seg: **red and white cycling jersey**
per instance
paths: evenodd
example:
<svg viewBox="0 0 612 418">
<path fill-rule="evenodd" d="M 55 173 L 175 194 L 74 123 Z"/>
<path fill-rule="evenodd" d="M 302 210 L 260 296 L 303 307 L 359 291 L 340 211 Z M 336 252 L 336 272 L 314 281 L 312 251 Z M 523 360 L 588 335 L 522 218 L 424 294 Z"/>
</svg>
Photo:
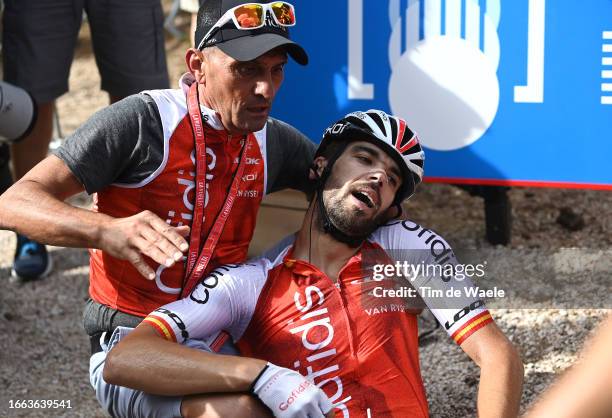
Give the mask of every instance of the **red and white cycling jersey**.
<svg viewBox="0 0 612 418">
<path fill-rule="evenodd" d="M 435 233 L 409 221 L 404 221 L 379 228 L 341 270 L 336 284 L 309 262 L 292 258 L 293 247 L 289 243 L 274 259 L 262 258 L 245 264 L 220 267 L 198 285 L 189 297 L 169 304 L 151 313 L 145 320 L 166 338 L 183 343 L 190 339 L 204 340 L 214 350 L 228 333 L 244 356 L 261 358 L 283 367 L 294 369 L 313 380 L 337 405 L 335 411 L 337 417 L 428 417 L 428 407 L 419 367 L 416 313 L 407 310 L 401 298 L 377 298 L 372 295 L 373 287 L 381 285 L 364 273 L 365 258 L 375 254 L 376 262 L 393 263 L 387 255 L 392 253 L 395 260 L 402 258 L 410 263 L 454 262 L 452 251 L 446 242 Z M 466 297 L 440 304 L 439 300 L 433 301 L 427 292 L 420 296 L 459 345 L 474 332 L 492 322 L 491 317 L 479 299 Z M 453 281 L 446 282 L 436 277 L 421 277 L 411 284 L 416 290 L 426 284 L 431 288 L 448 289 Z M 471 287 L 471 282 L 464 280 L 461 285 Z M 395 250 L 387 252 L 383 248 Z"/>
</svg>

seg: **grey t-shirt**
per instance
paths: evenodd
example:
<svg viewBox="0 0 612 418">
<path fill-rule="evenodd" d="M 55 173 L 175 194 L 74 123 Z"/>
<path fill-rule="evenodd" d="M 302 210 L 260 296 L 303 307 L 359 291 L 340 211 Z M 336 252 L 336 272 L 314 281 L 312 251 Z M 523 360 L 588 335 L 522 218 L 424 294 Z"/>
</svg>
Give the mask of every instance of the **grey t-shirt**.
<svg viewBox="0 0 612 418">
<path fill-rule="evenodd" d="M 161 165 L 164 154 L 164 139 L 162 123 L 155 101 L 147 94 L 142 93 L 130 96 L 96 113 L 70 136 L 54 154 L 64 161 L 89 194 L 99 191 L 113 183 L 136 184 L 147 178 Z M 267 194 L 290 187 L 305 192 L 309 190 L 308 170 L 313 158 L 316 146 L 306 136 L 288 124 L 270 117 L 267 124 L 266 148 L 267 166 Z"/>
</svg>

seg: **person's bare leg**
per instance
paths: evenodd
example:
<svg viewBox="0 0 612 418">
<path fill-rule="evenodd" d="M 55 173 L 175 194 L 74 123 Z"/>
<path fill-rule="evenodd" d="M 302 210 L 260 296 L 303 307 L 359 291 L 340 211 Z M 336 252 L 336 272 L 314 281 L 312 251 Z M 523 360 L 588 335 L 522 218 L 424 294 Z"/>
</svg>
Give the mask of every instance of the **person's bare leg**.
<svg viewBox="0 0 612 418">
<path fill-rule="evenodd" d="M 273 416 L 266 406 L 264 405 L 256 398 L 247 394 L 209 394 L 205 395 L 197 395 L 189 396 L 184 398 L 181 406 L 181 413 L 183 418 L 239 418 L 243 417 L 248 418 L 268 418 Z"/>
<path fill-rule="evenodd" d="M 11 145 L 11 159 L 13 167 L 13 175 L 15 182 L 26 174 L 26 173 L 47 156 L 49 144 L 52 136 L 53 128 L 53 101 L 48 103 L 38 104 L 38 115 L 37 120 L 31 133 L 21 141 Z"/>
<path fill-rule="evenodd" d="M 53 131 L 53 101 L 37 105 L 37 119 L 31 133 L 21 141 L 11 145 L 10 150 L 14 181 L 18 181 L 37 164 L 47 157 L 49 145 Z M 11 276 L 27 280 L 35 280 L 45 276 L 52 270 L 52 261 L 46 250 L 45 246 L 30 240 L 26 237 L 17 235 L 17 243 L 14 260 L 11 272 Z"/>
</svg>

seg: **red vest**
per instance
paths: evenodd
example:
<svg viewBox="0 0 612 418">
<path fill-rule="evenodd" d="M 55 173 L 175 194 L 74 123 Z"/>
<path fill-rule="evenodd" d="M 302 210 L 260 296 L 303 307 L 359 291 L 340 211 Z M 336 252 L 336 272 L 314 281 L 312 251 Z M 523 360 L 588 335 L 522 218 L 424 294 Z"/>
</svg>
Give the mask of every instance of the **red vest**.
<svg viewBox="0 0 612 418">
<path fill-rule="evenodd" d="M 164 159 L 160 167 L 144 181 L 136 185 L 111 185 L 94 196 L 94 210 L 119 218 L 132 216 L 144 210 L 150 210 L 172 226 L 191 225 L 194 197 L 195 164 L 194 159 L 194 139 L 186 107 L 184 94 L 179 90 L 161 90 L 149 92 L 158 105 L 164 131 Z M 90 295 L 95 301 L 134 315 L 144 316 L 157 308 L 178 298 L 185 273 L 185 262 L 179 262 L 169 269 L 146 257 L 147 262 L 156 272 L 156 279 L 152 281 L 146 279 L 127 261 L 117 259 L 99 250 L 90 250 Z M 264 193 L 265 167 L 260 136 L 265 134 L 265 129 L 255 135 L 246 151 L 246 164 L 241 188 L 205 273 L 222 264 L 243 262 L 246 258 L 248 247 L 253 234 L 258 210 Z M 238 164 L 243 137 L 231 137 L 220 127 L 215 115 L 208 109 L 203 108 L 205 127 L 207 158 L 206 192 L 202 242 L 204 242 L 224 202 Z"/>
</svg>

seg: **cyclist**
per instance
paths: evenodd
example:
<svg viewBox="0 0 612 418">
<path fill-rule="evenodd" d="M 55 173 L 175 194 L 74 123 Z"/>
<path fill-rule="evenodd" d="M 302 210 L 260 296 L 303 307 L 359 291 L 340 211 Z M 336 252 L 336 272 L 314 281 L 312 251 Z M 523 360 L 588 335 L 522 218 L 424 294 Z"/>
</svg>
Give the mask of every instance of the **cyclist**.
<svg viewBox="0 0 612 418">
<path fill-rule="evenodd" d="M 413 265 L 438 263 L 430 245 L 434 240 L 448 247 L 444 239 L 409 221 L 387 223 L 392 207 L 411 195 L 422 178 L 423 154 L 417 138 L 402 119 L 375 110 L 351 113 L 327 129 L 313 163 L 310 176 L 317 186 L 301 227 L 293 240 L 274 255 L 243 264 L 220 267 L 198 285 L 190 296 L 153 311 L 133 333 L 126 329 L 117 330 L 105 351 L 111 349 L 103 370 L 93 382 L 100 392 L 109 383 L 137 389 L 122 389 L 107 395 L 106 409 L 119 416 L 139 416 L 162 404 L 184 416 L 197 416 L 207 410 L 207 393 L 225 393 L 228 409 L 216 412 L 254 416 L 257 405 L 236 394 L 251 390 L 277 417 L 321 417 L 332 412 L 337 416 L 363 416 L 428 417 L 427 402 L 419 368 L 416 317 L 397 297 L 375 298 L 377 281 L 367 279 L 367 260 L 392 263 L 385 249 L 401 249 L 404 259 Z M 481 301 L 464 293 L 457 300 L 437 302 L 428 292 L 420 295 L 454 340 L 482 368 L 478 401 L 479 416 L 506 417 L 517 416 L 522 384 L 522 365 L 514 347 L 497 327 Z M 458 286 L 457 282 L 423 274 L 412 283 L 415 290 L 425 284 L 443 290 Z M 229 335 L 244 357 L 218 355 L 184 346 L 203 347 L 215 351 Z M 231 401 L 237 397 L 249 407 L 243 409 Z M 98 365 L 104 362 L 105 353 L 99 353 Z M 141 401 L 137 408 L 129 400 L 137 398 Z M 461 283 L 469 289 L 469 280 Z"/>
</svg>

